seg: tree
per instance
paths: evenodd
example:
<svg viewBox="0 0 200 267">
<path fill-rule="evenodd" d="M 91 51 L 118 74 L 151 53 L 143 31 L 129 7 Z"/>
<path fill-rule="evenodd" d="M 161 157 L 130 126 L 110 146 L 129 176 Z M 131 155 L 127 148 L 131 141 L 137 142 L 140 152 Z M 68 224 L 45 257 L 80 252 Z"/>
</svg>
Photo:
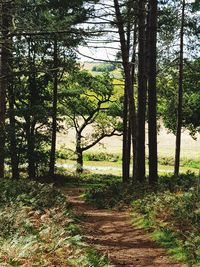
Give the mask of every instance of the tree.
<svg viewBox="0 0 200 267">
<path fill-rule="evenodd" d="M 182 112 L 183 92 L 183 79 L 184 73 L 183 66 L 184 54 L 183 56 L 184 50 L 184 33 L 185 13 L 185 0 L 183 0 L 182 3 L 181 23 L 180 36 L 180 47 L 179 66 L 179 78 L 178 93 L 178 97 L 177 116 L 177 120 L 176 139 L 176 146 L 175 157 L 174 170 L 174 174 L 177 175 L 179 174 L 180 159 L 181 139 L 182 119 Z"/>
<path fill-rule="evenodd" d="M 138 94 L 137 127 L 137 179 L 142 183 L 143 183 L 145 179 L 145 127 L 146 107 L 146 94 L 147 88 L 146 83 L 147 77 L 145 65 L 146 51 L 145 46 L 146 48 L 145 19 L 145 1 L 143 0 L 139 0 L 138 7 L 139 12 L 138 19 L 138 42 L 139 47 L 138 56 Z"/>
<path fill-rule="evenodd" d="M 54 72 L 53 91 L 53 98 L 52 117 L 52 134 L 51 147 L 50 160 L 49 171 L 49 175 L 54 176 L 55 170 L 55 160 L 56 146 L 56 142 L 57 124 L 57 103 L 58 85 L 58 50 L 57 37 L 55 37 L 54 44 L 54 60 L 53 58 L 54 64 Z"/>
<path fill-rule="evenodd" d="M 184 81 L 186 73 L 184 69 L 185 67 L 186 58 L 188 57 L 188 61 L 192 61 L 199 54 L 199 42 L 198 33 L 199 23 L 197 11 L 199 5 L 195 3 L 189 3 L 185 1 L 172 1 L 166 2 L 162 1 L 160 5 L 159 28 L 159 50 L 163 54 L 159 56 L 159 69 L 158 73 L 159 79 L 162 84 L 159 90 L 161 89 L 160 95 L 162 100 L 165 99 L 161 105 L 160 103 L 161 111 L 161 115 L 164 121 L 165 126 L 173 132 L 176 136 L 176 144 L 174 169 L 174 173 L 178 176 L 179 171 L 181 140 L 181 131 L 184 127 L 188 128 L 189 124 L 186 126 L 185 121 L 185 115 L 184 113 L 187 108 L 185 100 L 186 100 L 188 92 Z M 176 92 L 175 88 L 179 88 Z"/>
<path fill-rule="evenodd" d="M 184 79 L 183 83 L 184 89 L 182 110 L 182 129 L 186 129 L 190 131 L 191 136 L 195 138 L 195 134 L 200 131 L 199 106 L 200 91 L 199 88 L 199 75 L 200 59 L 195 59 L 193 60 L 185 60 L 184 67 Z M 175 134 L 176 134 L 176 113 L 177 105 L 176 101 L 177 97 L 177 93 L 174 89 L 177 85 L 179 72 L 176 65 L 168 69 L 166 77 L 161 77 L 160 74 L 158 79 L 159 85 L 159 90 L 160 102 L 163 102 L 160 105 L 160 113 L 164 120 L 165 127 Z"/>
<path fill-rule="evenodd" d="M 79 71 L 67 78 L 63 85 L 62 92 L 60 96 L 65 115 L 69 126 L 75 129 L 76 135 L 76 144 L 77 166 L 77 173 L 82 173 L 83 169 L 83 152 L 91 148 L 100 142 L 103 138 L 115 135 L 122 135 L 118 132 L 120 125 L 119 119 L 109 116 L 109 108 L 112 103 L 113 93 L 113 88 L 112 81 L 107 74 L 93 77 L 92 75 L 84 71 Z M 89 134 L 85 132 L 88 127 L 90 132 Z"/>
<path fill-rule="evenodd" d="M 157 75 L 156 68 L 156 55 L 157 33 L 157 0 L 149 0 L 149 23 L 148 27 L 149 27 L 148 31 L 149 35 L 148 42 L 148 54 L 149 52 L 148 58 L 149 62 L 148 71 L 148 121 L 149 127 L 148 125 L 149 137 L 149 181 L 150 185 L 154 186 L 157 182 L 158 177 L 157 162 L 157 100 L 156 79 Z"/>
<path fill-rule="evenodd" d="M 9 68 L 9 57 L 10 53 L 9 51 L 10 43 L 10 39 L 8 36 L 9 30 L 10 32 L 11 20 L 11 2 L 3 1 L 0 6 L 0 14 L 1 28 L 0 33 L 1 47 L 0 68 L 0 178 L 4 178 L 5 148 L 5 138 L 6 134 L 5 131 L 6 125 L 5 127 L 6 111 L 6 95 L 8 87 L 8 74 L 10 69 Z"/>
<path fill-rule="evenodd" d="M 120 41 L 123 66 L 124 74 L 125 78 L 124 95 L 124 101 L 123 122 L 123 152 L 122 150 L 123 157 L 122 155 L 123 162 L 122 173 L 124 182 L 128 182 L 130 177 L 130 144 L 131 146 L 130 137 L 131 137 L 130 132 L 129 119 L 129 115 L 131 111 L 130 106 L 130 95 L 132 90 L 132 86 L 131 71 L 129 60 L 129 51 L 125 36 L 124 24 L 118 0 L 114 0 L 114 3 L 116 18 Z"/>
<path fill-rule="evenodd" d="M 41 4 L 40 1 L 30 1 L 27 4 L 20 0 L 15 3 L 15 11 L 12 16 L 7 16 L 12 23 L 13 31 L 8 33 L 7 38 L 13 39 L 13 45 L 9 52 L 12 57 L 13 70 L 9 78 L 9 85 L 7 90 L 5 83 L 8 81 L 2 79 L 4 93 L 8 92 L 8 99 L 9 107 L 8 114 L 10 123 L 8 129 L 9 133 L 8 137 L 10 153 L 13 177 L 19 177 L 18 170 L 18 163 L 27 163 L 29 176 L 30 178 L 34 179 L 38 173 L 38 167 L 45 161 L 49 161 L 48 157 L 47 148 L 50 143 L 50 131 L 49 116 L 52 115 L 52 129 L 51 169 L 54 173 L 55 160 L 56 124 L 56 84 L 55 71 L 59 74 L 58 69 L 55 70 L 55 55 L 52 57 L 53 48 L 52 43 L 56 34 L 58 41 L 58 51 L 65 49 L 65 54 L 63 51 L 63 62 L 58 67 L 64 71 L 63 63 L 67 56 L 66 49 L 70 58 L 75 56 L 70 50 L 70 47 L 75 46 L 81 41 L 83 35 L 87 33 L 76 26 L 79 23 L 83 22 L 88 18 L 88 14 L 93 11 L 93 7 L 92 3 L 86 8 L 83 1 L 76 0 L 72 2 L 53 1 L 51 0 Z M 51 92 L 49 90 L 54 82 L 54 103 L 52 109 L 52 113 L 49 109 Z M 5 135 L 2 134 L 2 140 L 1 144 L 3 149 L 5 142 Z M 5 122 L 5 110 L 1 117 Z M 5 106 L 5 98 L 1 97 L 2 102 Z M 3 151 L 0 157 L 4 158 Z M 5 16 L 3 14 L 5 23 L 6 23 Z M 4 62 L 8 60 L 4 58 Z"/>
</svg>

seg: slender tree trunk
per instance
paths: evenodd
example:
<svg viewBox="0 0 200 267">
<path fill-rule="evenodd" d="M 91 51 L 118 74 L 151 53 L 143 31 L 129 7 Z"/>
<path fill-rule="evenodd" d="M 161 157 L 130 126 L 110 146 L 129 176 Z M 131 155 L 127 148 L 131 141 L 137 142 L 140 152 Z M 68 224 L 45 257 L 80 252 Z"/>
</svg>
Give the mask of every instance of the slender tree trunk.
<svg viewBox="0 0 200 267">
<path fill-rule="evenodd" d="M 179 174 L 180 160 L 181 139 L 182 119 L 182 112 L 183 92 L 183 67 L 184 39 L 184 30 L 185 10 L 185 0 L 183 0 L 182 3 L 182 14 L 181 21 L 180 40 L 180 52 L 179 71 L 179 79 L 178 98 L 177 116 L 177 120 L 176 139 L 175 160 L 174 170 L 174 174 L 177 175 Z"/>
<path fill-rule="evenodd" d="M 157 0 L 149 0 L 149 25 L 148 36 L 149 34 L 148 42 L 149 48 L 148 46 L 148 51 L 149 55 L 148 58 L 149 62 L 148 77 L 148 113 L 149 119 L 148 117 L 149 126 L 148 128 L 149 134 L 149 185 L 155 186 L 157 182 L 158 176 L 158 170 L 157 163 L 158 165 L 157 154 L 157 102 L 156 79 L 156 58 L 157 36 Z"/>
<path fill-rule="evenodd" d="M 27 149 L 28 165 L 28 173 L 29 179 L 30 179 L 34 180 L 36 177 L 36 172 L 35 155 L 35 138 L 34 134 L 30 132 L 30 126 L 29 128 L 26 135 L 27 135 Z"/>
<path fill-rule="evenodd" d="M 8 89 L 8 94 L 9 110 L 8 114 L 9 116 L 10 132 L 9 130 L 10 148 L 11 165 L 12 171 L 12 178 L 15 179 L 19 179 L 19 158 L 17 148 L 16 133 L 15 114 L 15 110 L 14 106 L 15 98 L 13 88 L 13 86 L 10 82 Z"/>
<path fill-rule="evenodd" d="M 54 176 L 55 172 L 55 162 L 56 144 L 57 124 L 57 102 L 58 84 L 58 75 L 57 77 L 58 72 L 57 67 L 58 69 L 58 62 L 57 43 L 57 39 L 55 36 L 54 45 L 54 75 L 53 94 L 53 102 L 52 121 L 52 135 L 51 148 L 50 161 L 49 174 L 52 176 Z"/>
<path fill-rule="evenodd" d="M 10 155 L 11 161 L 12 175 L 12 179 L 19 179 L 19 158 L 17 146 L 16 133 L 15 109 L 15 95 L 13 85 L 13 72 L 12 74 L 13 66 L 13 56 L 12 52 L 13 48 L 13 42 L 12 37 L 9 37 L 8 40 L 8 78 L 8 109 L 9 125 L 9 129 Z M 10 9 L 9 18 L 9 27 L 11 27 L 11 22 L 12 16 L 11 18 L 12 8 L 12 4 L 10 1 L 8 4 L 8 8 Z"/>
<path fill-rule="evenodd" d="M 9 31 L 9 24 L 10 16 L 8 15 L 10 10 L 9 11 L 9 6 L 7 2 L 2 2 L 0 6 L 0 19 L 1 27 L 0 38 L 1 38 L 0 42 L 1 48 L 0 69 L 0 178 L 4 178 L 4 174 L 5 152 L 5 125 L 6 103 L 6 94 L 8 86 L 8 72 L 9 66 L 8 61 L 9 53 L 8 48 L 8 44 L 9 44 L 7 35 Z"/>
<path fill-rule="evenodd" d="M 76 172 L 77 174 L 81 174 L 83 171 L 83 151 L 81 147 L 81 135 L 82 134 L 78 133 L 76 135 L 76 147 L 77 163 Z"/>
<path fill-rule="evenodd" d="M 123 138 L 122 157 L 122 178 L 124 183 L 126 183 L 129 181 L 130 171 L 130 151 L 129 144 L 130 146 L 129 135 L 128 116 L 128 94 L 126 84 L 124 90 L 124 91 L 123 116 Z"/>
<path fill-rule="evenodd" d="M 137 129 L 137 179 L 142 183 L 144 182 L 145 178 L 145 126 L 146 104 L 146 84 L 145 51 L 145 43 L 146 45 L 145 36 L 145 16 L 146 18 L 145 9 L 145 5 L 144 0 L 139 0 L 138 9 L 139 7 L 138 26 L 139 26 L 138 33 L 139 50 L 138 57 L 138 106 Z"/>
<path fill-rule="evenodd" d="M 129 99 L 131 99 L 131 103 L 130 105 L 133 113 L 132 124 L 132 140 L 133 158 L 133 165 L 132 178 L 133 182 L 136 178 L 136 168 L 137 150 L 137 143 L 136 145 L 137 139 L 137 135 L 136 137 L 137 131 L 137 116 L 136 112 L 135 99 L 134 92 L 135 92 L 134 88 L 135 72 L 136 54 L 137 35 L 137 19 L 135 22 L 134 28 L 133 47 L 133 53 L 131 62 L 132 62 L 131 72 L 132 84 L 132 88 L 131 92 L 132 98 Z"/>
<path fill-rule="evenodd" d="M 124 24 L 120 10 L 119 4 L 118 0 L 114 0 L 115 11 L 117 22 L 118 29 L 120 40 L 122 56 L 123 65 L 125 77 L 124 101 L 123 125 L 124 126 L 123 131 L 123 156 L 122 154 L 123 162 L 122 170 L 123 176 L 123 182 L 127 183 L 128 181 L 129 183 L 130 173 L 130 154 L 131 148 L 130 150 L 131 142 L 131 134 L 130 134 L 132 119 L 133 110 L 131 109 L 132 97 L 133 97 L 131 93 L 132 92 L 132 88 L 131 69 L 129 59 L 129 43 L 126 41 L 124 28 Z"/>
<path fill-rule="evenodd" d="M 30 71 L 28 84 L 29 94 L 29 107 L 28 114 L 25 118 L 26 122 L 26 128 L 27 148 L 28 169 L 28 172 L 29 178 L 34 180 L 36 177 L 36 164 L 35 145 L 35 130 L 34 132 L 36 121 L 35 123 L 34 113 L 33 113 L 35 105 L 37 105 L 39 97 L 37 89 L 35 73 L 35 59 L 34 55 L 32 59 L 31 54 L 32 50 L 31 43 L 32 41 L 30 37 L 29 44 L 29 61 L 30 67 L 29 65 Z"/>
</svg>

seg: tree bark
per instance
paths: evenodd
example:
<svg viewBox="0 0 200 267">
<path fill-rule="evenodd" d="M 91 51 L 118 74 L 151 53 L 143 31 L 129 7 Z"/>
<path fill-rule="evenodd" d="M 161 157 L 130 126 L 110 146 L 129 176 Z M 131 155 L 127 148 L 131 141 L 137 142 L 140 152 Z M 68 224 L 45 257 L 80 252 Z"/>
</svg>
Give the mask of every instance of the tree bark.
<svg viewBox="0 0 200 267">
<path fill-rule="evenodd" d="M 30 129 L 30 125 L 31 124 L 27 123 L 27 130 L 26 134 L 27 138 L 27 149 L 28 167 L 28 173 L 29 179 L 34 180 L 35 180 L 36 176 L 36 172 L 35 155 L 35 137 L 33 131 L 32 133 Z"/>
<path fill-rule="evenodd" d="M 55 162 L 56 144 L 57 124 L 57 102 L 58 84 L 58 75 L 57 77 L 58 72 L 57 67 L 58 69 L 58 62 L 57 43 L 57 39 L 55 36 L 54 45 L 54 75 L 53 94 L 53 101 L 52 120 L 52 132 L 51 149 L 50 158 L 49 175 L 53 177 L 55 173 Z"/>
<path fill-rule="evenodd" d="M 13 87 L 13 84 L 10 83 L 8 89 L 8 94 L 9 110 L 8 110 L 10 129 L 9 131 L 10 147 L 11 167 L 12 169 L 12 179 L 19 179 L 19 158 L 17 148 L 16 131 L 15 114 L 15 110 L 14 105 L 15 99 Z"/>
<path fill-rule="evenodd" d="M 123 165 L 122 167 L 123 181 L 125 183 L 129 182 L 130 174 L 130 154 L 131 136 L 130 131 L 132 127 L 131 125 L 133 120 L 132 100 L 133 97 L 132 92 L 132 86 L 131 69 L 129 59 L 129 44 L 126 40 L 125 36 L 124 25 L 120 9 L 118 0 L 114 0 L 115 12 L 117 21 L 118 29 L 120 40 L 122 56 L 123 66 L 125 78 L 124 99 L 124 103 L 123 124 L 123 149 L 122 153 Z"/>
<path fill-rule="evenodd" d="M 184 31 L 185 11 L 185 0 L 183 0 L 182 3 L 182 12 L 181 21 L 180 40 L 180 51 L 179 70 L 179 79 L 178 98 L 177 116 L 177 120 L 176 139 L 175 160 L 174 169 L 174 174 L 177 175 L 179 174 L 180 160 L 181 140 L 182 119 L 182 112 L 183 92 L 183 67 L 184 40 Z"/>
<path fill-rule="evenodd" d="M 136 18 L 134 28 L 133 47 L 133 51 L 131 63 L 132 63 L 131 72 L 132 86 L 131 95 L 132 93 L 131 103 L 130 105 L 133 113 L 132 124 L 132 143 L 133 157 L 133 161 L 132 178 L 133 183 L 136 178 L 136 171 L 137 153 L 137 134 L 137 118 L 135 102 L 135 98 L 134 94 L 135 90 L 134 86 L 135 74 L 136 55 L 137 36 L 137 20 Z"/>
<path fill-rule="evenodd" d="M 8 47 L 9 43 L 8 36 L 7 36 L 9 32 L 9 23 L 10 19 L 9 12 L 9 7 L 8 3 L 2 1 L 1 6 L 1 11 L 0 15 L 1 21 L 0 20 L 1 26 L 1 48 L 0 69 L 0 178 L 4 178 L 4 174 L 5 152 L 5 125 L 6 103 L 6 94 L 8 86 L 8 75 L 9 66 L 8 62 L 9 52 Z"/>
<path fill-rule="evenodd" d="M 148 37 L 149 35 L 148 42 L 148 51 L 149 55 L 148 58 L 149 62 L 148 75 L 148 119 L 149 126 L 148 128 L 149 146 L 149 184 L 154 187 L 157 183 L 158 175 L 158 170 L 157 163 L 158 165 L 157 152 L 157 101 L 156 78 L 156 58 L 157 36 L 157 0 L 149 0 L 149 16 Z"/>
<path fill-rule="evenodd" d="M 145 4 L 144 0 L 139 0 L 138 9 L 139 7 L 138 26 L 138 40 L 139 44 L 138 59 L 138 100 L 137 133 L 137 178 L 139 182 L 143 183 L 145 179 L 145 126 L 146 104 L 146 79 L 145 56 L 145 46 L 146 42 L 145 33 L 145 16 L 146 18 L 145 9 Z"/>
<path fill-rule="evenodd" d="M 83 171 L 83 151 L 81 147 L 81 133 L 77 133 L 76 136 L 76 147 L 77 163 L 76 172 L 78 175 L 82 173 Z"/>
<path fill-rule="evenodd" d="M 26 124 L 25 128 L 26 128 L 27 148 L 28 171 L 29 178 L 34 180 L 36 177 L 36 165 L 35 146 L 35 126 L 36 122 L 34 116 L 32 113 L 34 109 L 34 106 L 38 104 L 38 99 L 39 97 L 37 89 L 35 73 L 35 59 L 34 55 L 32 59 L 31 54 L 31 52 L 35 52 L 30 50 L 32 49 L 31 44 L 32 41 L 30 37 L 29 44 L 29 48 L 28 46 L 29 52 L 29 66 L 30 70 L 28 83 L 29 95 L 29 109 L 27 113 L 27 115 L 25 115 Z"/>
</svg>

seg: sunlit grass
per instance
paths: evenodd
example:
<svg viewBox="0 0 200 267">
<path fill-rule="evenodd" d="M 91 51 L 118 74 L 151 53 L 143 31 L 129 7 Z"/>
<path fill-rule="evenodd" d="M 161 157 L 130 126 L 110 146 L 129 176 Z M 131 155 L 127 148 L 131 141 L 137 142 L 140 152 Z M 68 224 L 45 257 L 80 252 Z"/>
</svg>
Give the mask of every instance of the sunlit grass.
<svg viewBox="0 0 200 267">
<path fill-rule="evenodd" d="M 116 162 L 104 161 L 84 161 L 85 172 L 89 173 L 104 174 L 110 174 L 120 176 L 122 176 L 122 162 L 120 161 Z M 74 172 L 76 168 L 76 161 L 70 160 L 63 160 L 59 159 L 56 164 L 60 167 L 62 167 L 70 172 Z M 159 174 L 173 173 L 174 167 L 170 165 L 163 165 L 159 164 L 158 167 Z M 188 170 L 197 174 L 198 174 L 199 169 L 185 166 L 184 167 L 180 167 L 180 172 L 185 174 Z M 148 165 L 146 169 L 148 175 Z"/>
</svg>

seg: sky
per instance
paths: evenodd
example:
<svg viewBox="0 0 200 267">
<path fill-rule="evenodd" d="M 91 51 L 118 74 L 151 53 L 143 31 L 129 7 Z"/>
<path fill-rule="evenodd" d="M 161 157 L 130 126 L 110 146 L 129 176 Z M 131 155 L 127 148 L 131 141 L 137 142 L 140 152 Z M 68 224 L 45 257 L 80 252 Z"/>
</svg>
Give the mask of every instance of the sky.
<svg viewBox="0 0 200 267">
<path fill-rule="evenodd" d="M 95 39 L 92 39 L 93 43 L 87 43 L 87 45 L 83 46 L 79 46 L 77 50 L 78 52 L 78 56 L 80 61 L 84 62 L 85 61 L 103 61 L 107 60 L 110 61 L 114 61 L 116 58 L 116 54 L 119 48 L 119 43 L 113 42 L 107 44 L 99 43 L 95 43 Z M 108 37 L 104 37 L 104 39 L 109 38 L 109 40 L 113 40 L 113 41 L 119 38 L 117 33 L 108 33 Z M 107 4 L 110 4 L 114 1 L 108 0 L 101 0 Z M 200 1 L 198 0 L 186 0 L 186 3 L 193 3 L 196 1 Z M 100 19 L 95 19 L 95 22 L 99 22 L 102 20 Z M 102 7 L 97 5 L 97 8 Z M 107 45 L 107 48 L 102 47 Z M 95 46 L 99 48 L 96 48 L 91 46 Z M 87 23 L 85 26 L 88 27 Z M 200 17 L 200 13 L 199 11 L 199 15 Z M 100 40 L 101 38 L 97 39 Z M 92 22 L 92 21 L 93 20 L 89 21 Z"/>
<path fill-rule="evenodd" d="M 95 48 L 79 46 L 78 51 L 81 53 L 78 53 L 79 60 L 84 62 L 85 61 L 91 61 L 95 60 L 97 61 L 104 60 L 113 61 L 115 60 L 116 50 L 109 48 Z M 108 46 L 112 46 L 111 45 L 114 47 L 112 48 L 117 47 L 113 45 L 111 44 Z M 86 56 L 83 56 L 84 55 Z"/>
</svg>

